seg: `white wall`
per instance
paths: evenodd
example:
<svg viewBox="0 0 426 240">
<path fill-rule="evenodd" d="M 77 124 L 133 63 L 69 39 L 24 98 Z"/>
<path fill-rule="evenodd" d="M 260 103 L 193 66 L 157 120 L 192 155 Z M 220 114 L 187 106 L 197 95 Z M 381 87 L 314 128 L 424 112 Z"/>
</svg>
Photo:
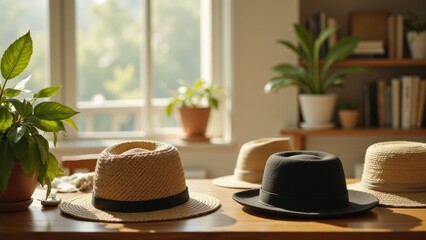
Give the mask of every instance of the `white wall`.
<svg viewBox="0 0 426 240">
<path fill-rule="evenodd" d="M 178 146 L 184 167 L 188 169 L 195 168 L 206 168 L 209 178 L 232 174 L 240 146 L 244 143 L 251 140 L 264 137 L 279 136 L 279 131 L 284 127 L 296 127 L 298 122 L 297 93 L 296 88 L 284 89 L 277 94 L 265 95 L 263 91 L 263 86 L 273 75 L 271 67 L 283 61 L 297 63 L 296 56 L 276 43 L 277 39 L 283 38 L 294 40 L 292 24 L 299 20 L 299 0 L 233 0 L 232 44 L 233 48 L 232 71 L 233 75 L 232 114 L 233 143 L 225 145 L 214 145 L 198 144 L 187 146 Z M 324 151 L 333 153 L 341 158 L 345 169 L 346 176 L 353 177 L 353 164 L 362 163 L 366 147 L 375 142 L 389 140 L 400 140 L 396 137 L 356 137 L 322 138 L 318 137 L 308 138 L 306 145 L 306 149 Z M 63 155 L 91 153 L 95 151 L 102 151 L 103 147 L 90 146 L 91 142 L 80 142 L 77 147 L 60 143 L 61 148 L 51 150 L 59 157 Z M 426 141 L 425 136 L 405 137 L 404 140 Z M 102 146 L 109 146 L 112 142 L 104 142 Z"/>
</svg>

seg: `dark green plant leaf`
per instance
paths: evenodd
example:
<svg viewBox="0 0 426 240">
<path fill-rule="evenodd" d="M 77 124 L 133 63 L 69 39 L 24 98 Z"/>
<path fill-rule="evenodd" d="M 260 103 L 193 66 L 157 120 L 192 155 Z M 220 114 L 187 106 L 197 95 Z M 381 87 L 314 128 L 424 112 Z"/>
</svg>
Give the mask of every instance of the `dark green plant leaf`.
<svg viewBox="0 0 426 240">
<path fill-rule="evenodd" d="M 294 28 L 298 42 L 306 57 L 304 60 L 309 61 L 311 58 L 312 60 L 313 53 L 312 51 L 313 41 L 312 37 L 307 29 L 303 26 L 299 24 L 295 24 L 294 27 Z"/>
<path fill-rule="evenodd" d="M 51 183 L 53 180 L 55 178 L 59 176 L 63 176 L 64 174 L 63 170 L 59 167 L 59 165 L 58 161 L 54 155 L 49 152 L 49 154 L 47 164 L 47 170 L 44 179 L 45 184 L 46 182 L 47 187 L 46 198 L 50 195 L 51 189 Z"/>
<path fill-rule="evenodd" d="M 48 161 L 49 157 L 49 146 L 48 142 L 43 136 L 39 135 L 35 135 L 33 136 L 37 144 L 38 152 L 39 150 L 40 157 L 43 163 L 45 163 Z"/>
<path fill-rule="evenodd" d="M 6 107 L 0 106 L 0 133 L 3 133 L 12 126 L 13 120 L 13 115 Z"/>
<path fill-rule="evenodd" d="M 1 71 L 2 75 L 5 80 L 11 79 L 21 74 L 27 66 L 30 60 L 32 53 L 33 49 L 33 45 L 29 30 L 27 33 L 18 39 L 9 46 L 4 53 L 1 59 Z"/>
<path fill-rule="evenodd" d="M 11 173 L 13 165 L 14 165 L 14 157 L 11 150 L 10 150 L 8 141 L 6 140 L 0 140 L 0 192 L 4 192 L 6 190 Z"/>
<path fill-rule="evenodd" d="M 57 94 L 61 88 L 60 86 L 53 86 L 42 89 L 38 93 L 34 94 L 34 98 L 47 98 L 53 96 Z"/>
<path fill-rule="evenodd" d="M 297 54 L 301 59 L 304 58 L 304 54 L 303 53 L 300 49 L 301 48 L 299 48 L 292 43 L 286 40 L 280 40 L 277 42 L 285 46 Z"/>
<path fill-rule="evenodd" d="M 6 102 L 10 102 L 15 108 L 18 113 L 23 117 L 25 118 L 31 115 L 33 109 L 31 103 L 30 103 L 25 100 L 22 102 L 17 99 L 7 99 Z"/>
<path fill-rule="evenodd" d="M 63 125 L 62 121 L 58 120 L 56 121 L 52 120 L 48 120 L 40 119 L 36 117 L 32 116 L 29 120 L 35 127 L 43 131 L 48 132 L 52 132 L 65 131 L 64 125 Z"/>
<path fill-rule="evenodd" d="M 301 81 L 298 81 L 297 79 L 282 77 L 276 77 L 267 82 L 264 87 L 264 92 L 267 93 L 271 93 L 272 91 L 276 91 L 284 87 L 292 86 L 296 86 L 300 88 L 306 93 L 310 93 L 310 88 Z"/>
<path fill-rule="evenodd" d="M 8 132 L 7 136 L 9 141 L 13 144 L 11 145 L 15 144 L 20 141 L 23 136 L 27 133 L 27 127 L 24 125 L 13 125 Z"/>
<path fill-rule="evenodd" d="M 40 119 L 49 120 L 64 120 L 69 118 L 79 113 L 75 111 L 69 107 L 66 106 L 56 102 L 42 102 L 37 105 L 34 109 L 34 116 L 35 116 Z"/>
<path fill-rule="evenodd" d="M 26 137 L 22 137 L 21 140 L 14 144 L 11 144 L 10 146 L 16 159 L 22 159 L 26 157 L 28 155 L 29 143 Z"/>
<path fill-rule="evenodd" d="M 41 162 L 40 154 L 38 148 L 37 143 L 35 139 L 29 135 L 25 136 L 27 143 L 28 141 L 27 150 L 27 154 L 21 158 L 19 160 L 21 164 L 21 166 L 25 174 L 30 175 L 32 175 L 34 171 L 38 171 L 39 163 L 40 162 Z M 14 153 L 15 152 L 20 150 L 14 149 Z"/>
</svg>

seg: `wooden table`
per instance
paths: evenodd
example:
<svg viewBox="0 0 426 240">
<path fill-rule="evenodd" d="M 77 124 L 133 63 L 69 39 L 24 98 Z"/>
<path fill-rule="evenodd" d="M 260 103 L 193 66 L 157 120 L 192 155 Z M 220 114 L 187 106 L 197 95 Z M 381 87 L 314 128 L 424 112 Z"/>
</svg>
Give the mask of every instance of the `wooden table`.
<svg viewBox="0 0 426 240">
<path fill-rule="evenodd" d="M 138 239 L 261 239 L 308 239 L 312 240 L 319 239 L 333 240 L 358 239 L 384 239 L 388 240 L 399 239 L 426 239 L 426 209 L 390 208 L 377 207 L 367 214 L 349 218 L 322 220 L 308 220 L 271 217 L 267 215 L 254 212 L 244 208 L 232 200 L 231 195 L 238 190 L 217 187 L 211 184 L 209 180 L 187 180 L 190 191 L 214 195 L 223 203 L 219 210 L 211 214 L 185 220 L 149 223 L 113 224 L 78 220 L 61 215 L 59 209 L 55 208 L 43 209 L 38 201 L 34 201 L 27 211 L 8 213 L 0 213 L 0 239 L 53 239 L 57 240 L 78 239 L 123 239 L 127 240 Z M 63 200 L 82 193 L 74 194 L 58 194 Z M 37 190 L 34 197 L 38 198 L 43 195 L 44 191 Z"/>
</svg>

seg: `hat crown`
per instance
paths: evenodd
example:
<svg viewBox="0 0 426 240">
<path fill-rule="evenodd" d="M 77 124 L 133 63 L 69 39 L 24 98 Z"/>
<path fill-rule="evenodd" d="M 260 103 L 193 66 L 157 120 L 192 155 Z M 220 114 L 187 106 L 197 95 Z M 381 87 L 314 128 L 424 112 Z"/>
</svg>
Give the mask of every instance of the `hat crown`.
<svg viewBox="0 0 426 240">
<path fill-rule="evenodd" d="M 343 207 L 348 204 L 348 199 L 344 171 L 340 159 L 333 155 L 328 153 L 313 151 L 290 151 L 277 153 L 270 156 L 266 164 L 262 182 L 262 187 L 261 192 L 272 195 L 279 196 L 279 202 L 265 202 L 264 203 L 282 207 L 287 209 L 300 210 L 313 210 Z M 266 198 L 265 201 L 269 201 L 272 199 Z"/>
<path fill-rule="evenodd" d="M 289 138 L 263 138 L 251 141 L 250 141 L 242 145 L 239 152 L 236 165 L 234 172 L 234 176 L 240 180 L 247 181 L 255 183 L 260 183 L 262 179 L 264 169 L 266 162 L 270 155 L 279 152 L 293 150 Z"/>
<path fill-rule="evenodd" d="M 395 191 L 426 191 L 426 143 L 403 141 L 389 141 L 374 144 L 368 147 L 366 151 L 364 166 L 362 177 L 362 183 L 370 188 L 380 190 L 392 192 Z"/>
<path fill-rule="evenodd" d="M 100 198 L 118 201 L 144 201 L 165 198 L 178 194 L 186 190 L 186 184 L 183 169 L 178 151 L 174 146 L 162 143 L 150 141 L 135 141 L 131 142 L 126 142 L 114 145 L 104 150 L 100 155 L 97 164 L 95 172 L 93 194 Z"/>
</svg>

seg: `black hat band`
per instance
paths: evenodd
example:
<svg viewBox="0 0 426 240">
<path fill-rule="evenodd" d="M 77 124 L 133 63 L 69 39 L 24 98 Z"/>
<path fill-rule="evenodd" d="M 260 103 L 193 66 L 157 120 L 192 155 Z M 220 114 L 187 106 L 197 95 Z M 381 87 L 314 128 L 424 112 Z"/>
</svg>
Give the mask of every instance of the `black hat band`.
<svg viewBox="0 0 426 240">
<path fill-rule="evenodd" d="M 99 197 L 94 194 L 92 196 L 92 205 L 96 208 L 107 211 L 126 212 L 146 212 L 159 210 L 171 208 L 185 203 L 189 200 L 188 187 L 182 192 L 168 197 L 156 199 L 139 201 L 123 201 L 107 199 Z"/>
<path fill-rule="evenodd" d="M 265 191 L 262 189 L 260 189 L 259 196 L 259 202 L 263 204 L 269 205 L 281 208 L 298 211 L 307 211 L 328 210 L 335 209 L 344 208 L 348 206 L 349 202 L 348 192 L 346 191 L 342 194 L 330 196 L 311 196 L 307 197 L 301 196 L 291 196 L 279 195 Z"/>
</svg>

